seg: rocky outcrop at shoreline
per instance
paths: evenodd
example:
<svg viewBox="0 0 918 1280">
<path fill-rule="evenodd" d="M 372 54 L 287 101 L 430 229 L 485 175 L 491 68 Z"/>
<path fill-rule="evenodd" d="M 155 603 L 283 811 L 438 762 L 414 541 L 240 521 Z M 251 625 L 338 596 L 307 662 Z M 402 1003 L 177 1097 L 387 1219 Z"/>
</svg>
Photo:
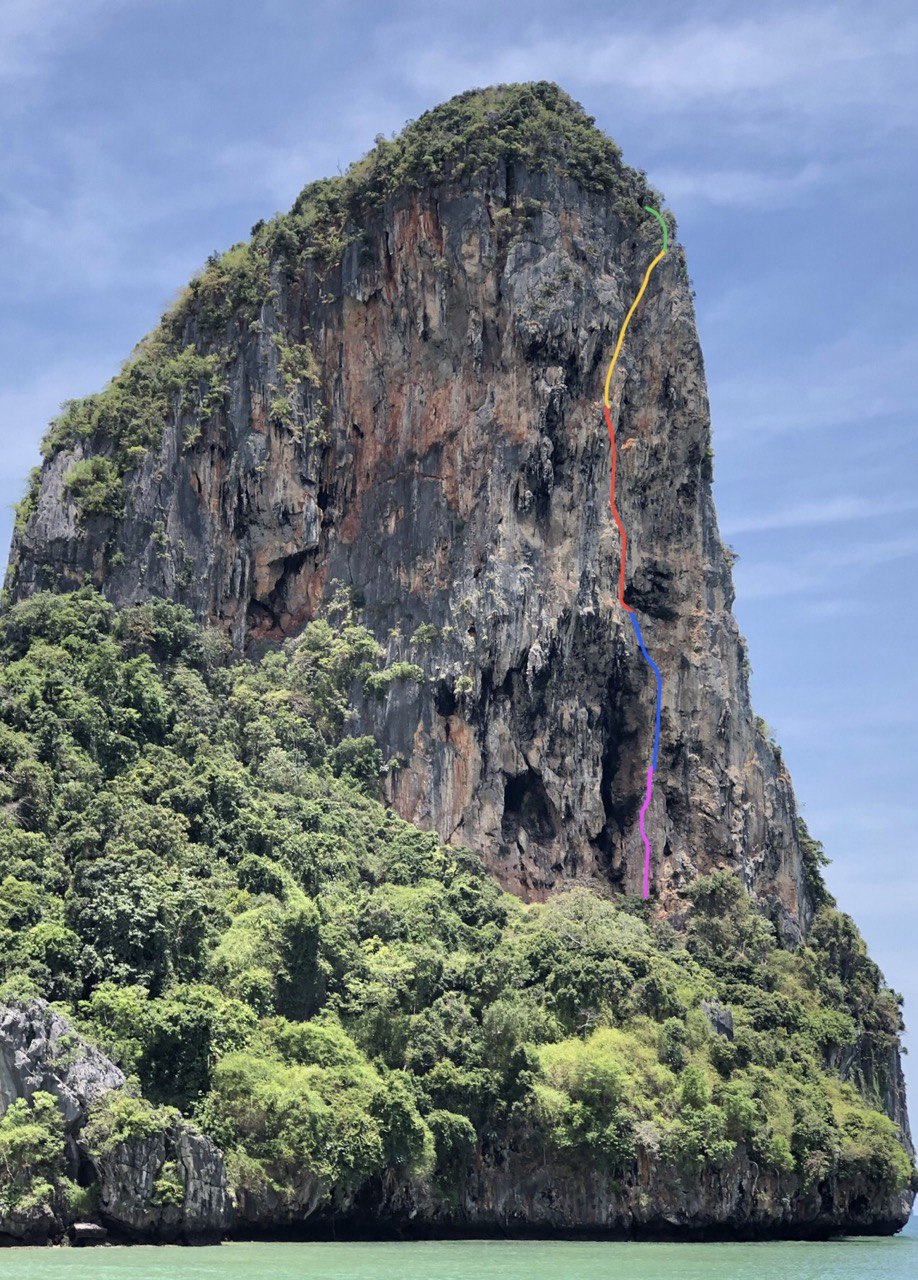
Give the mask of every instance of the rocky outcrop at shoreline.
<svg viewBox="0 0 918 1280">
<path fill-rule="evenodd" d="M 65 1157 L 53 1204 L 18 1210 L 0 1209 L 0 1240 L 23 1243 L 123 1241 L 192 1243 L 247 1236 L 402 1235 L 406 1236 L 475 1235 L 600 1236 L 655 1239 L 817 1237 L 843 1232 L 885 1234 L 900 1230 L 909 1214 L 912 1193 L 888 1194 L 867 1179 L 837 1181 L 831 1174 L 807 1189 L 795 1176 L 762 1171 L 741 1147 L 727 1163 L 688 1176 L 661 1158 L 651 1124 L 640 1134 L 635 1164 L 624 1178 L 599 1178 L 557 1158 L 532 1159 L 533 1142 L 519 1131 L 505 1144 L 490 1144 L 469 1171 L 458 1193 L 442 1198 L 434 1180 L 373 1179 L 358 1195 L 339 1196 L 308 1176 L 296 1205 L 263 1187 L 230 1189 L 223 1155 L 213 1142 L 173 1112 L 159 1130 L 112 1135 L 101 1150 L 85 1138 L 95 1103 L 126 1090 L 125 1075 L 44 1001 L 0 1006 L 0 1113 L 16 1101 L 44 1091 L 54 1097 L 64 1123 Z M 79 1202 L 73 1200 L 72 1184 L 83 1189 Z"/>
</svg>

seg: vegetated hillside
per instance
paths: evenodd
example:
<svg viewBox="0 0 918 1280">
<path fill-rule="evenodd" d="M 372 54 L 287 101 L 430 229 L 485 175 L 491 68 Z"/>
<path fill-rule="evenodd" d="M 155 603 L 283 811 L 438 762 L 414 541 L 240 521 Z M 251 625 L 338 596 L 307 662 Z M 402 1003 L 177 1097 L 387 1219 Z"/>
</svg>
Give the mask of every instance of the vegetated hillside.
<svg viewBox="0 0 918 1280">
<path fill-rule="evenodd" d="M 39 595 L 7 611 L 0 624 L 0 932 L 4 998 L 16 1010 L 43 996 L 125 1071 L 128 1085 L 109 1084 L 77 1118 L 78 1154 L 65 1141 L 60 1110 L 45 1090 L 11 1103 L 0 1123 L 0 1230 L 55 1234 L 75 1214 L 93 1213 L 91 1186 L 134 1164 L 124 1153 L 174 1128 L 176 1107 L 217 1144 L 225 1159 L 236 1224 L 412 1222 L 428 1229 L 497 1227 L 816 1232 L 842 1226 L 892 1230 L 907 1210 L 911 1162 L 872 1085 L 896 1048 L 900 1013 L 851 922 L 824 900 L 806 945 L 788 952 L 734 877 L 722 872 L 695 880 L 688 929 L 680 934 L 636 898 L 613 902 L 581 887 L 528 907 L 498 887 L 475 855 L 406 824 L 374 798 L 382 759 L 372 739 L 348 737 L 349 696 L 356 681 L 374 698 L 417 671 L 382 667 L 380 647 L 343 604 L 257 664 L 230 661 L 225 639 L 166 601 L 115 611 L 88 587 L 73 595 Z M 163 1146 L 145 1182 L 151 1237 L 181 1233 L 182 1222 L 155 1216 L 181 1204 L 196 1168 L 165 1159 Z M 124 1228 L 141 1197 L 124 1173 L 105 1221 Z"/>
<path fill-rule="evenodd" d="M 658 270 L 630 335 L 614 406 L 622 444 L 618 501 L 631 536 L 627 590 L 664 677 L 659 785 L 649 819 L 655 850 L 651 903 L 637 899 L 643 856 L 636 824 L 652 731 L 654 688 L 617 602 L 618 544 L 608 511 L 608 445 L 597 404 L 607 352 L 659 237 L 640 208 L 653 193 L 557 87 L 538 83 L 465 94 L 425 116 L 340 178 L 308 187 L 290 213 L 254 227 L 252 241 L 215 257 L 105 391 L 64 407 L 19 512 L 0 630 L 0 890 L 6 1008 L 0 1032 L 0 1235 L 58 1239 L 75 1217 L 98 1219 L 129 1239 L 191 1238 L 252 1229 L 576 1230 L 627 1233 L 809 1234 L 896 1229 L 910 1208 L 911 1150 L 899 1058 L 900 1009 L 849 920 L 835 911 L 778 750 L 756 724 L 712 500 L 708 406 L 684 260 L 677 245 Z"/>
</svg>

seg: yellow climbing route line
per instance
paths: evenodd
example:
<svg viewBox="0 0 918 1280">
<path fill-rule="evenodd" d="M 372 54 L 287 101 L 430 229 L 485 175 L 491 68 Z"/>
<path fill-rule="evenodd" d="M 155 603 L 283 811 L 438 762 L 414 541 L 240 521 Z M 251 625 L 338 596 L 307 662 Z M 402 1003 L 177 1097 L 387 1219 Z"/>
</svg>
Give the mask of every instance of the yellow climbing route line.
<svg viewBox="0 0 918 1280">
<path fill-rule="evenodd" d="M 609 397 L 611 382 L 618 359 L 620 355 L 629 324 L 646 290 L 651 275 L 656 266 L 662 261 L 666 253 L 665 247 L 652 261 L 647 268 L 640 288 L 623 322 L 606 376 L 604 388 L 604 404 L 607 408 L 611 408 Z"/>
</svg>

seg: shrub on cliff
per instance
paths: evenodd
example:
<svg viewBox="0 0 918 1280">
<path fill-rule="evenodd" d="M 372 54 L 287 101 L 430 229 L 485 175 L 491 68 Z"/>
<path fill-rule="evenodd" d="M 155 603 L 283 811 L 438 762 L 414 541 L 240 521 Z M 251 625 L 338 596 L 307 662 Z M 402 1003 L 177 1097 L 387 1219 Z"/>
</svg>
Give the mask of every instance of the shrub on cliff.
<svg viewBox="0 0 918 1280">
<path fill-rule="evenodd" d="M 0 1120 L 0 1218 L 21 1218 L 50 1213 L 56 1199 L 65 1193 L 65 1166 L 64 1120 L 55 1098 L 46 1092 L 38 1091 L 29 1099 L 19 1098 L 12 1102 Z"/>
<path fill-rule="evenodd" d="M 167 1130 L 177 1117 L 177 1113 L 169 1108 L 152 1106 L 146 1099 L 136 1096 L 124 1088 L 107 1092 L 91 1107 L 89 1120 L 81 1137 L 87 1150 L 97 1157 L 109 1155 L 123 1143 L 142 1142 L 155 1137 Z"/>
<path fill-rule="evenodd" d="M 81 514 L 85 517 L 97 516 L 118 518 L 123 512 L 124 500 L 124 489 L 118 469 L 112 461 L 99 455 L 76 462 L 64 476 L 64 492 L 73 498 Z"/>
</svg>

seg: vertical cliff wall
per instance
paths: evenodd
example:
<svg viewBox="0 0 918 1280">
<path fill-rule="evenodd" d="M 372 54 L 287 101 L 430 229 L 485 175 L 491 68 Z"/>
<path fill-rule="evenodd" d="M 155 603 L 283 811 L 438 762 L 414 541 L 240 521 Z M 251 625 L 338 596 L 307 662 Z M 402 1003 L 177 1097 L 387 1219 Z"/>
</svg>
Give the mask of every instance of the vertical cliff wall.
<svg viewBox="0 0 918 1280">
<path fill-rule="evenodd" d="M 535 898 L 574 878 L 639 893 L 643 858 L 637 823 L 652 738 L 655 689 L 615 593 L 621 547 L 608 508 L 609 443 L 599 407 L 604 369 L 623 316 L 659 243 L 659 226 L 641 207 L 656 198 L 564 94 L 538 86 L 505 130 L 498 100 L 468 94 L 377 152 L 347 178 L 308 189 L 291 214 L 256 229 L 252 243 L 213 261 L 108 392 L 67 410 L 48 438 L 42 472 L 20 515 L 7 587 L 11 598 L 92 578 L 116 604 L 167 595 L 227 630 L 240 651 L 294 635 L 343 586 L 392 657 L 421 667 L 424 678 L 394 681 L 383 701 L 360 706 L 360 727 L 375 733 L 394 762 L 385 784 L 398 812 L 480 852 L 503 885 Z M 630 537 L 625 592 L 664 676 L 659 778 L 647 822 L 655 849 L 651 891 L 666 905 L 699 871 L 734 868 L 792 938 L 811 918 L 789 776 L 754 720 L 712 497 L 709 409 L 684 255 L 676 242 L 653 279 L 630 331 L 613 392 L 620 451 L 618 502 Z"/>
</svg>

